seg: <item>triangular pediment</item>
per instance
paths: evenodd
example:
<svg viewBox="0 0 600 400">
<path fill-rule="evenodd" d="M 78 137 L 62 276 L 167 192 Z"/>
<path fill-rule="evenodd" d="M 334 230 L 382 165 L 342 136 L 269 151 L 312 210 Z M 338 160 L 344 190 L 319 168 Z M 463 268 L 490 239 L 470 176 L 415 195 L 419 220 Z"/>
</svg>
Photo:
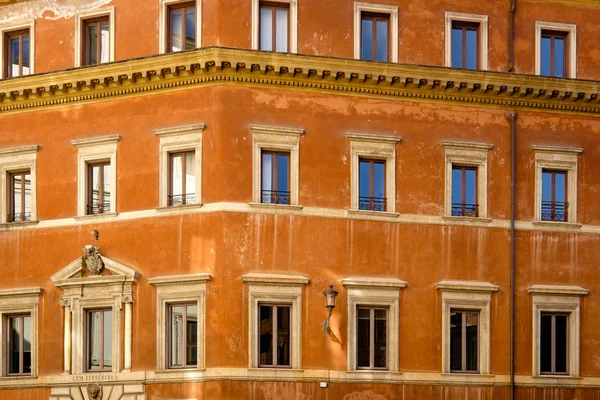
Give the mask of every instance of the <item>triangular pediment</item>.
<svg viewBox="0 0 600 400">
<path fill-rule="evenodd" d="M 70 280 L 81 279 L 83 276 L 86 266 L 83 257 L 79 257 L 72 262 L 50 277 L 55 284 L 63 283 Z M 139 275 L 135 270 L 107 257 L 100 255 L 105 269 L 113 276 L 120 277 L 122 280 L 131 282 L 136 281 Z M 96 276 L 90 276 L 85 279 L 103 278 L 107 278 L 107 276 L 100 275 Z"/>
</svg>

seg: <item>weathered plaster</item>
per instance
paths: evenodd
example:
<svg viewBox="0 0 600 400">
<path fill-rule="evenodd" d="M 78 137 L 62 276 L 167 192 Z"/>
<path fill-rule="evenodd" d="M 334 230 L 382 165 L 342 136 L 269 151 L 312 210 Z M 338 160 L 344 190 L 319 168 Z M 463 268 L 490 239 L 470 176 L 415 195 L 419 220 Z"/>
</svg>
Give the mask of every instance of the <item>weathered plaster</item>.
<svg viewBox="0 0 600 400">
<path fill-rule="evenodd" d="M 77 13 L 89 11 L 111 3 L 113 0 L 39 0 L 35 1 L 26 1 L 8 5 L 0 9 L 0 27 L 14 24 L 26 20 L 42 18 L 53 20 L 64 18 L 67 19 L 73 17 Z"/>
</svg>

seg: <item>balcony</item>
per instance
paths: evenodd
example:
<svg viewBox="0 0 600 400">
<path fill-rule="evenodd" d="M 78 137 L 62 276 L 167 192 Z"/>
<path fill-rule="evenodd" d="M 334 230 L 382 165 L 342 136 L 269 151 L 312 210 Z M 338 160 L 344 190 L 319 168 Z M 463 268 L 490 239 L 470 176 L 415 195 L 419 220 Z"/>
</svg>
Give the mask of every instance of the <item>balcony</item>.
<svg viewBox="0 0 600 400">
<path fill-rule="evenodd" d="M 382 211 L 387 211 L 387 203 L 386 198 L 378 197 L 365 197 L 361 196 L 359 199 L 359 210 Z"/>
<path fill-rule="evenodd" d="M 98 204 L 87 205 L 87 215 L 97 215 L 110 213 L 110 203 L 96 203 Z"/>
<path fill-rule="evenodd" d="M 261 203 L 272 204 L 279 204 L 290 205 L 290 191 L 281 191 L 261 190 Z"/>
<path fill-rule="evenodd" d="M 542 201 L 541 216 L 541 221 L 555 221 L 566 222 L 568 219 L 568 202 Z"/>
<path fill-rule="evenodd" d="M 32 213 L 30 212 L 26 212 L 22 213 L 18 213 L 8 214 L 7 217 L 7 222 L 17 222 L 15 223 L 22 222 L 31 221 L 32 219 Z"/>
<path fill-rule="evenodd" d="M 459 203 L 452 203 L 451 216 L 468 217 L 479 217 L 479 204 Z"/>
<path fill-rule="evenodd" d="M 169 195 L 168 198 L 168 206 L 180 206 L 184 205 L 195 204 L 196 200 L 195 199 L 195 193 L 187 193 L 189 194 L 177 195 Z"/>
</svg>

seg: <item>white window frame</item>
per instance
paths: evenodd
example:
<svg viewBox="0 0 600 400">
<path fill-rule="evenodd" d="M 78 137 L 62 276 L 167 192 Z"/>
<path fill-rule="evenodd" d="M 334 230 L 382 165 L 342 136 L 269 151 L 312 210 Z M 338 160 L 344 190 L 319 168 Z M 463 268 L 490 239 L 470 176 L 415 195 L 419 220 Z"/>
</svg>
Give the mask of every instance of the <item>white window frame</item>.
<svg viewBox="0 0 600 400">
<path fill-rule="evenodd" d="M 258 327 L 259 304 L 262 303 L 291 305 L 291 336 L 290 341 L 291 349 L 291 370 L 297 370 L 302 368 L 302 290 L 310 281 L 306 276 L 262 273 L 249 273 L 242 276 L 242 281 L 248 285 L 248 352 L 249 358 L 248 362 L 250 370 L 259 368 L 259 338 Z M 257 373 L 265 375 L 274 374 L 286 374 L 290 369 L 261 367 Z"/>
<path fill-rule="evenodd" d="M 108 6 L 96 10 L 76 13 L 74 20 L 75 20 L 74 54 L 74 67 L 80 67 L 83 65 L 81 52 L 83 44 L 82 42 L 83 26 L 84 20 L 103 16 L 108 16 L 109 22 L 109 36 L 110 34 L 109 43 L 109 62 L 113 62 L 115 59 L 115 6 Z"/>
<path fill-rule="evenodd" d="M 157 293 L 157 372 L 169 372 L 175 374 L 181 374 L 185 371 L 194 370 L 203 370 L 205 366 L 205 331 L 206 309 L 206 283 L 211 280 L 211 275 L 207 273 L 161 276 L 148 279 L 149 283 L 156 287 Z M 197 331 L 197 366 L 173 369 L 169 365 L 167 341 L 169 337 L 169 305 L 195 303 L 198 308 Z"/>
<path fill-rule="evenodd" d="M 202 204 L 202 134 L 206 127 L 206 123 L 158 129 L 153 132 L 160 139 L 159 150 L 159 209 L 165 210 L 174 208 L 168 206 L 169 180 L 169 169 L 170 153 L 174 153 L 184 151 L 194 151 L 195 170 L 196 200 L 194 204 L 184 205 L 178 207 L 200 207 Z"/>
<path fill-rule="evenodd" d="M 121 136 L 117 134 L 74 140 L 71 141 L 72 145 L 78 148 L 78 178 L 77 183 L 78 197 L 78 209 L 77 216 L 83 218 L 105 216 L 114 216 L 116 212 L 117 186 L 116 184 L 117 168 L 117 144 L 120 140 Z M 86 213 L 88 169 L 88 163 L 98 162 L 105 160 L 110 160 L 110 167 L 109 183 L 112 189 L 110 197 L 110 211 L 108 214 L 88 215 Z"/>
<path fill-rule="evenodd" d="M 574 378 L 579 378 L 580 362 L 580 326 L 581 322 L 580 311 L 580 305 L 581 297 L 588 294 L 590 290 L 577 286 L 541 285 L 534 285 L 528 288 L 528 292 L 532 297 L 533 315 L 532 358 L 533 362 L 532 367 L 532 375 L 536 377 L 536 381 L 547 379 L 550 384 L 556 377 L 565 378 L 569 377 Z M 541 314 L 545 312 L 550 312 L 565 313 L 569 314 L 568 325 L 569 354 L 568 361 L 568 375 L 549 375 L 540 373 L 540 334 Z"/>
<path fill-rule="evenodd" d="M 540 21 L 535 21 L 535 75 L 541 75 L 541 48 L 542 30 L 548 30 L 566 32 L 568 45 L 565 47 L 569 49 L 569 54 L 566 54 L 568 65 L 564 65 L 568 70 L 568 75 L 565 75 L 565 78 L 575 79 L 577 75 L 577 26 L 574 24 Z"/>
<path fill-rule="evenodd" d="M 481 220 L 486 220 L 488 215 L 488 184 L 487 180 L 488 172 L 488 152 L 493 148 L 492 144 L 466 142 L 448 141 L 442 141 L 441 143 L 445 151 L 445 218 L 451 218 Z M 479 212 L 479 217 L 466 217 L 464 216 L 452 217 L 452 169 L 454 164 L 461 166 L 466 166 L 477 167 L 477 180 Z"/>
<path fill-rule="evenodd" d="M 258 125 L 250 125 L 249 127 L 253 136 L 253 153 L 252 176 L 252 199 L 251 206 L 266 207 L 297 208 L 302 208 L 299 204 L 299 157 L 300 137 L 305 133 L 304 129 Z M 262 171 L 262 150 L 290 152 L 289 167 L 289 171 L 290 205 L 261 203 Z"/>
<path fill-rule="evenodd" d="M 450 374 L 450 318 L 452 310 L 473 310 L 479 312 L 479 360 L 478 374 L 469 373 L 468 375 L 490 375 L 491 340 L 490 315 L 491 293 L 499 291 L 499 286 L 486 282 L 460 281 L 441 281 L 436 284 L 436 288 L 442 293 L 442 371 L 446 374 Z M 452 375 L 463 375 L 459 373 L 452 373 Z"/>
<path fill-rule="evenodd" d="M 289 25 L 288 27 L 289 43 L 288 53 L 297 53 L 298 41 L 298 0 L 276 0 L 272 3 L 283 3 L 289 5 Z M 252 0 L 252 31 L 251 38 L 252 36 L 251 44 L 253 50 L 260 50 L 260 39 L 259 35 L 260 27 L 260 0 Z"/>
<path fill-rule="evenodd" d="M 452 67 L 452 25 L 454 21 L 479 23 L 478 36 L 479 34 L 478 43 L 479 70 L 485 71 L 489 69 L 488 42 L 488 16 L 486 15 L 451 12 L 445 12 L 445 67 Z"/>
<path fill-rule="evenodd" d="M 158 0 L 159 14 L 159 54 L 167 53 L 166 45 L 168 30 L 167 28 L 168 24 L 167 20 L 169 15 L 168 11 L 168 7 L 179 3 L 188 3 L 190 0 Z M 195 2 L 196 12 L 196 46 L 197 48 L 201 47 L 202 41 L 202 0 L 191 0 Z"/>
<path fill-rule="evenodd" d="M 369 12 L 389 15 L 389 39 L 390 47 L 389 62 L 398 62 L 398 57 L 399 17 L 398 7 L 390 5 L 377 4 L 362 2 L 354 2 L 354 59 L 361 60 L 361 38 L 362 34 L 361 29 L 362 12 Z"/>
<path fill-rule="evenodd" d="M 0 380 L 9 379 L 24 379 L 36 378 L 38 375 L 38 311 L 39 299 L 43 291 L 41 287 L 26 287 L 28 288 L 5 289 L 0 289 L 0 360 L 2 360 Z M 29 314 L 31 318 L 31 374 L 19 376 L 8 376 L 5 355 L 7 338 L 3 337 L 6 331 L 5 326 L 5 317 L 13 314 Z"/>
<path fill-rule="evenodd" d="M 0 149 L 0 223 L 5 224 L 20 224 L 35 223 L 37 220 L 37 190 L 36 167 L 36 161 L 37 153 L 40 148 L 37 144 L 16 147 Z M 12 172 L 24 169 L 29 169 L 31 176 L 31 221 L 21 222 L 7 222 L 8 206 L 8 175 Z"/>
<path fill-rule="evenodd" d="M 1 64 L 0 73 L 0 79 L 4 79 L 7 78 L 5 68 L 6 61 L 5 35 L 17 31 L 27 29 L 29 30 L 30 44 L 30 70 L 28 75 L 31 75 L 35 73 L 35 20 L 8 26 L 0 27 L 0 66 Z M 21 76 L 27 76 L 26 74 Z"/>
<path fill-rule="evenodd" d="M 348 371 L 354 371 L 366 378 L 384 378 L 385 373 L 399 373 L 399 325 L 400 289 L 407 287 L 407 283 L 399 279 L 390 278 L 349 277 L 342 280 L 342 284 L 347 288 L 348 304 L 348 342 L 347 361 Z M 376 307 L 385 307 L 388 311 L 386 343 L 387 349 L 388 366 L 387 370 L 363 369 L 357 369 L 357 306 Z"/>
<path fill-rule="evenodd" d="M 402 141 L 402 137 L 387 135 L 378 135 L 359 133 L 349 133 L 345 136 L 350 140 L 350 158 L 351 180 L 351 207 L 349 211 L 353 213 L 370 214 L 376 214 L 395 213 L 396 201 L 396 144 Z M 359 210 L 359 158 L 364 158 L 378 160 L 382 160 L 386 162 L 385 174 L 386 174 L 386 211 Z"/>
<path fill-rule="evenodd" d="M 534 145 L 532 148 L 535 154 L 535 186 L 534 221 L 539 224 L 563 224 L 568 223 L 573 224 L 577 224 L 577 202 L 578 182 L 577 184 L 578 155 L 583 152 L 582 148 L 547 146 Z M 550 170 L 567 171 L 567 192 L 568 208 L 567 212 L 568 216 L 567 221 L 542 221 L 541 217 L 542 193 L 542 173 L 544 169 Z"/>
</svg>

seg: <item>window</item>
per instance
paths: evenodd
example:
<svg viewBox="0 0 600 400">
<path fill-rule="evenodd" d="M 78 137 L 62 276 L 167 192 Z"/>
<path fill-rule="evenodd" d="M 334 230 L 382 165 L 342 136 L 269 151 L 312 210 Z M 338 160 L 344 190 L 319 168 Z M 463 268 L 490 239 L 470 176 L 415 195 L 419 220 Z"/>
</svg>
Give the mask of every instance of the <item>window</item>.
<svg viewBox="0 0 600 400">
<path fill-rule="evenodd" d="M 542 202 L 541 219 L 544 221 L 568 221 L 567 182 L 567 172 L 565 171 L 542 170 Z"/>
<path fill-rule="evenodd" d="M 194 1 L 190 3 L 177 3 L 168 6 L 168 21 L 167 52 L 175 52 L 185 50 L 190 50 L 196 48 L 196 6 Z"/>
<path fill-rule="evenodd" d="M 357 369 L 387 369 L 388 364 L 387 357 L 387 308 L 363 307 L 358 306 L 356 314 L 357 318 L 356 326 L 357 330 L 356 342 L 357 344 Z"/>
<path fill-rule="evenodd" d="M 196 179 L 195 174 L 195 153 L 192 149 L 191 151 L 186 151 L 174 153 L 169 153 L 169 185 L 168 206 L 178 206 L 190 204 L 195 204 Z"/>
<path fill-rule="evenodd" d="M 197 303 L 192 303 L 188 304 L 174 304 L 169 306 L 169 364 L 171 368 L 176 368 L 195 367 L 198 362 L 198 307 Z"/>
<path fill-rule="evenodd" d="M 114 6 L 100 8 L 89 12 L 77 13 L 75 19 L 76 23 L 75 28 L 75 67 L 90 65 L 95 65 L 114 61 L 115 48 L 115 10 Z"/>
<path fill-rule="evenodd" d="M 354 5 L 354 28 L 355 38 L 354 55 L 355 59 L 359 59 L 386 62 L 398 62 L 398 7 L 394 6 L 355 2 Z"/>
<path fill-rule="evenodd" d="M 25 171 L 9 173 L 9 213 L 7 216 L 7 222 L 18 222 L 31 221 L 32 217 L 32 203 L 31 174 L 29 170 Z"/>
<path fill-rule="evenodd" d="M 276 3 L 260 2 L 260 50 L 283 52 L 288 52 L 289 37 L 288 33 L 289 19 L 289 4 L 285 3 Z"/>
<path fill-rule="evenodd" d="M 536 29 L 536 48 L 535 56 L 536 60 L 535 71 L 536 75 L 557 77 L 576 78 L 576 25 L 551 22 L 536 21 L 535 25 Z"/>
<path fill-rule="evenodd" d="M 451 216 L 462 216 L 477 217 L 479 216 L 477 199 L 477 167 L 469 167 L 453 165 L 452 168 L 452 205 Z"/>
<path fill-rule="evenodd" d="M 86 348 L 87 360 L 86 367 L 87 371 L 112 371 L 112 309 L 106 309 L 104 310 L 95 310 L 87 311 L 86 326 L 87 337 Z"/>
<path fill-rule="evenodd" d="M 568 318 L 568 314 L 542 313 L 540 319 L 540 374 L 568 374 Z"/>
<path fill-rule="evenodd" d="M 385 160 L 372 160 L 359 158 L 359 210 L 386 211 L 387 209 L 385 193 L 385 174 L 386 164 Z"/>
<path fill-rule="evenodd" d="M 479 311 L 464 311 L 452 309 L 450 313 L 450 368 L 451 372 L 471 373 L 478 371 L 479 335 Z"/>
<path fill-rule="evenodd" d="M 32 364 L 32 342 L 31 319 L 30 313 L 23 315 L 14 315 L 6 317 L 7 353 L 7 375 L 30 375 Z"/>
<path fill-rule="evenodd" d="M 31 63 L 30 54 L 30 38 L 29 29 L 25 29 L 6 33 L 5 36 L 6 56 L 5 77 L 16 77 L 30 74 L 30 67 Z"/>
<path fill-rule="evenodd" d="M 262 177 L 261 202 L 271 204 L 290 204 L 289 177 L 289 161 L 290 157 L 289 153 L 276 152 L 270 151 L 262 151 Z"/>
<path fill-rule="evenodd" d="M 87 167 L 88 169 L 88 178 L 87 202 L 86 215 L 92 215 L 110 213 L 110 195 L 111 189 L 109 180 L 110 172 L 110 162 L 99 162 L 97 163 L 88 163 Z"/>
<path fill-rule="evenodd" d="M 488 16 L 484 15 L 449 12 L 445 12 L 445 44 L 446 58 L 445 63 L 446 67 L 458 68 L 474 70 L 488 70 Z"/>
<path fill-rule="evenodd" d="M 291 367 L 291 362 L 290 358 L 291 352 L 291 305 L 281 305 L 259 304 L 259 359 L 258 363 L 259 367 Z"/>
</svg>

